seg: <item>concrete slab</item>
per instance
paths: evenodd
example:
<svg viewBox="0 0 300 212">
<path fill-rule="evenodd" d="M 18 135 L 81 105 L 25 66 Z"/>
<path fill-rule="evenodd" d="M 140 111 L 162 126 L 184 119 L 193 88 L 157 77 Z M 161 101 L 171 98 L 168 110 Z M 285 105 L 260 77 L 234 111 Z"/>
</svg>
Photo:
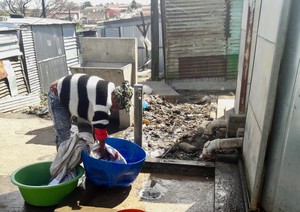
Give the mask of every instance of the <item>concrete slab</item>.
<svg viewBox="0 0 300 212">
<path fill-rule="evenodd" d="M 0 208 L 4 211 L 47 211 L 57 211 L 57 212 L 74 210 L 87 211 L 111 211 L 117 211 L 122 209 L 135 208 L 141 209 L 147 211 L 162 211 L 166 212 L 171 211 L 212 212 L 214 205 L 214 162 L 182 161 L 162 159 L 148 159 L 148 157 L 140 174 L 131 186 L 122 188 L 107 188 L 91 184 L 84 176 L 79 182 L 79 185 L 60 205 L 48 207 L 37 207 L 25 203 L 20 193 L 16 188 L 6 192 L 0 196 Z M 1 182 L 9 183 L 9 177 L 1 178 Z"/>
<path fill-rule="evenodd" d="M 148 70 L 138 72 L 137 75 L 137 80 L 139 84 L 141 84 L 149 86 L 151 88 L 154 95 L 159 95 L 159 96 L 164 98 L 164 99 L 173 103 L 176 103 L 178 99 L 179 95 L 180 94 L 163 80 L 159 81 L 151 81 L 151 69 L 146 69 Z"/>
<path fill-rule="evenodd" d="M 80 208 L 80 210 L 85 211 L 85 209 L 94 209 L 96 212 L 98 208 L 106 208 L 118 210 L 127 209 L 139 209 L 150 212 L 155 211 L 173 212 L 174 211 L 209 212 L 215 211 L 213 207 L 214 199 L 214 182 L 213 178 L 207 178 L 192 176 L 183 176 L 163 174 L 144 173 L 140 173 L 135 181 L 131 186 L 123 188 L 110 188 L 110 189 L 94 185 L 85 180 L 84 183 L 77 188 L 76 192 L 72 192 L 73 196 L 70 196 L 66 202 L 58 206 L 55 210 L 57 212 L 70 210 L 76 208 Z"/>
<path fill-rule="evenodd" d="M 154 95 L 158 95 L 162 97 L 166 100 L 171 102 L 176 103 L 179 97 L 179 93 L 174 90 L 173 88 L 163 81 L 143 81 L 145 82 L 140 82 L 141 84 L 149 86 L 152 90 Z"/>
</svg>

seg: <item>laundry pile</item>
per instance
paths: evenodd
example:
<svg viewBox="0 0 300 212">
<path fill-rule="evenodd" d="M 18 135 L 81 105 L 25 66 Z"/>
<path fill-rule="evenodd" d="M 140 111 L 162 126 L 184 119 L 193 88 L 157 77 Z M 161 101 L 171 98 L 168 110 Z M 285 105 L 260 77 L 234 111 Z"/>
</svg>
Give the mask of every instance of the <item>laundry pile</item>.
<svg viewBox="0 0 300 212">
<path fill-rule="evenodd" d="M 52 177 L 49 185 L 56 185 L 60 183 L 68 181 L 72 179 L 76 176 L 76 167 L 82 162 L 81 157 L 81 152 L 83 151 L 87 154 L 97 159 L 103 159 L 111 161 L 111 159 L 103 158 L 101 154 L 97 150 L 99 147 L 99 143 L 95 142 L 94 138 L 92 134 L 87 132 L 77 132 L 67 140 L 60 144 L 59 148 L 54 160 L 51 165 L 50 169 L 50 173 Z M 126 160 L 117 150 L 107 144 L 105 147 L 108 152 L 112 154 L 117 155 L 117 159 L 113 162 L 126 164 Z"/>
</svg>

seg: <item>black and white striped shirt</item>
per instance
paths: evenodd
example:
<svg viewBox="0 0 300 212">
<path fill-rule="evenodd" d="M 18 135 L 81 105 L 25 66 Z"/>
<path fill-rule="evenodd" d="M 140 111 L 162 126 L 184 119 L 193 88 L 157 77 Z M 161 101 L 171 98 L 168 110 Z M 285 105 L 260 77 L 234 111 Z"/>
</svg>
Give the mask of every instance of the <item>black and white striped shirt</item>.
<svg viewBox="0 0 300 212">
<path fill-rule="evenodd" d="M 58 80 L 57 89 L 59 98 L 63 105 L 67 107 L 72 115 L 78 117 L 82 118 L 90 122 L 94 127 L 99 128 L 105 128 L 109 123 L 110 108 L 112 107 L 111 95 L 115 87 L 114 83 L 106 81 L 99 77 L 95 76 L 91 76 L 84 74 L 72 74 L 74 75 L 69 75 Z"/>
</svg>

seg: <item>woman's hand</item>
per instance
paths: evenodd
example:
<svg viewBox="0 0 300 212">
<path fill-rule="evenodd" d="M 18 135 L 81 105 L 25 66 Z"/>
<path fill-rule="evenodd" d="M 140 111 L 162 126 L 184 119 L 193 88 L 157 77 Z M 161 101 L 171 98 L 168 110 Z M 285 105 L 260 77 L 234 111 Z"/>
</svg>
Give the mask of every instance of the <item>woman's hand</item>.
<svg viewBox="0 0 300 212">
<path fill-rule="evenodd" d="M 100 159 L 110 160 L 108 159 L 116 160 L 118 156 L 119 155 L 114 155 L 108 152 L 105 146 L 105 141 L 103 140 L 98 140 L 99 144 L 99 148 L 97 149 L 101 155 L 101 157 Z"/>
</svg>

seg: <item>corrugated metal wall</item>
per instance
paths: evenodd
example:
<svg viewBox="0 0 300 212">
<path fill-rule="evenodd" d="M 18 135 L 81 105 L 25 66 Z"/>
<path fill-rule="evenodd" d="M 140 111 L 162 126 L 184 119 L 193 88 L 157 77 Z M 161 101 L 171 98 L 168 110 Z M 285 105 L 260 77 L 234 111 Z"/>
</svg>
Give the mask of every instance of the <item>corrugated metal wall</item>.
<svg viewBox="0 0 300 212">
<path fill-rule="evenodd" d="M 227 78 L 230 79 L 234 78 L 235 79 L 237 78 L 238 66 L 239 55 L 240 45 L 241 29 L 241 25 L 243 9 L 243 5 L 244 1 L 242 0 L 228 0 L 226 1 L 227 9 L 227 18 L 229 25 L 226 25 L 226 29 L 229 29 L 229 34 L 228 36 L 226 53 L 227 59 Z"/>
<path fill-rule="evenodd" d="M 22 45 L 21 46 L 23 50 L 24 55 L 23 56 L 23 62 L 24 66 L 27 71 L 28 72 L 26 72 L 30 89 L 31 93 L 32 92 L 40 93 L 41 91 L 40 81 L 37 66 L 33 37 L 33 34 L 31 30 L 31 27 L 28 26 L 26 27 L 21 28 L 21 41 Z"/>
<path fill-rule="evenodd" d="M 171 1 L 161 1 L 166 5 L 162 5 L 164 9 L 165 20 L 166 62 L 166 79 L 194 78 L 217 77 L 228 79 L 236 78 L 237 74 L 237 68 L 239 45 L 240 29 L 243 0 L 192 0 L 188 1 L 180 0 L 175 0 Z"/>
<path fill-rule="evenodd" d="M 9 60 L 14 71 L 14 73 L 16 77 L 16 81 L 18 93 L 18 95 L 24 95 L 28 94 L 28 89 L 27 82 L 24 75 L 24 71 L 22 67 L 20 58 L 19 57 L 15 57 L 13 58 L 7 58 L 7 60 Z M 0 80 L 0 98 L 9 97 L 10 97 L 10 92 L 8 84 L 8 81 L 4 80 Z"/>
<path fill-rule="evenodd" d="M 33 25 L 32 29 L 34 37 L 34 43 L 36 54 L 37 65 L 40 79 L 41 89 L 43 93 L 48 93 L 50 84 L 54 81 L 64 76 L 68 75 L 68 69 L 66 59 L 64 44 L 63 32 L 61 26 L 56 24 L 52 25 Z"/>
<path fill-rule="evenodd" d="M 22 54 L 20 50 L 18 36 L 19 29 L 17 30 L 18 29 L 14 30 L 1 30 L 0 33 L 0 58 L 1 60 L 6 59 L 4 60 L 9 60 L 14 70 L 14 74 L 16 75 L 17 86 L 19 95 L 20 94 L 28 94 L 28 92 L 26 88 L 25 81 L 23 74 L 22 75 L 23 71 L 21 65 L 20 57 L 18 57 Z M 7 97 L 10 97 L 9 83 L 6 78 L 0 80 L 0 99 Z"/>
<path fill-rule="evenodd" d="M 63 35 L 64 46 L 66 58 L 67 60 L 67 65 L 68 67 L 73 66 L 75 66 L 79 64 L 78 52 L 77 43 L 76 32 L 75 25 L 73 24 L 69 25 L 65 24 L 66 25 L 62 25 Z"/>
</svg>

